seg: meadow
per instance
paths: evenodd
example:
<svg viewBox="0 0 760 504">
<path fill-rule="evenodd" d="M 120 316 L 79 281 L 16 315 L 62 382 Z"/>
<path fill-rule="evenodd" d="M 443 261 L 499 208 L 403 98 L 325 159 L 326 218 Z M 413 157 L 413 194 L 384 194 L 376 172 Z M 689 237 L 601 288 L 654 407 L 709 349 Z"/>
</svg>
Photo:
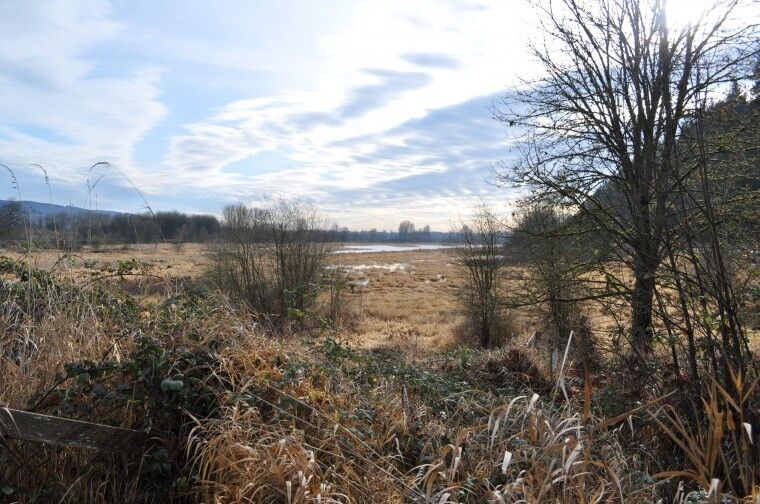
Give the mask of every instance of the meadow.
<svg viewBox="0 0 760 504">
<path fill-rule="evenodd" d="M 331 254 L 324 267 L 328 273 L 337 270 L 345 273 L 347 287 L 344 291 L 351 321 L 335 329 L 339 338 L 363 349 L 390 347 L 413 353 L 429 353 L 453 348 L 467 341 L 467 321 L 462 314 L 458 298 L 463 287 L 463 271 L 453 250 L 446 248 L 430 250 L 408 250 L 402 245 L 389 245 L 387 251 Z M 131 262 L 135 265 L 134 275 L 127 275 L 119 281 L 122 287 L 146 300 L 157 302 L 170 290 L 180 284 L 198 282 L 208 264 L 208 245 L 190 243 L 180 247 L 170 244 L 118 247 L 104 247 L 98 250 L 81 250 L 62 259 L 62 253 L 52 250 L 37 250 L 30 255 L 23 252 L 8 252 L 9 256 L 22 261 L 27 261 L 35 268 L 55 270 L 61 277 L 81 280 L 110 274 L 120 263 Z M 527 308 L 521 311 L 517 325 L 519 341 L 526 342 L 539 327 L 538 317 Z M 334 244 L 333 250 L 348 250 L 344 244 Z"/>
<path fill-rule="evenodd" d="M 719 489 L 724 500 L 744 491 L 752 503 L 754 470 L 741 461 L 724 458 L 742 441 L 724 421 L 717 395 L 703 405 L 709 431 L 693 430 L 672 410 L 659 408 L 678 401 L 671 392 L 637 403 L 640 394 L 626 386 L 627 372 L 600 341 L 604 370 L 583 375 L 577 350 L 568 346 L 558 368 L 552 369 L 546 347 L 534 342 L 542 318 L 532 309 L 515 311 L 509 325 L 514 337 L 498 348 L 483 351 L 469 337 L 460 301 L 465 271 L 451 249 L 328 255 L 324 267 L 328 277 L 342 271 L 344 289 L 340 321 L 326 322 L 326 292 L 322 292 L 305 317 L 278 325 L 253 317 L 205 281 L 208 245 L 116 247 L 65 254 L 52 251 L 6 251 L 2 264 L 4 292 L 0 403 L 11 407 L 139 430 L 151 435 L 143 453 L 113 453 L 3 439 L 0 478 L 6 502 L 653 502 L 664 497 L 673 502 L 708 502 Z M 713 475 L 727 469 L 739 472 L 716 491 Z M 747 402 L 757 388 L 736 378 Z"/>
<path fill-rule="evenodd" d="M 472 335 L 468 335 L 468 321 L 463 314 L 460 301 L 465 282 L 464 271 L 453 248 L 407 250 L 410 246 L 399 245 L 383 246 L 383 252 L 337 253 L 331 254 L 324 267 L 328 274 L 337 270 L 345 273 L 346 288 L 343 294 L 347 299 L 349 321 L 334 329 L 340 338 L 360 348 L 394 347 L 408 353 L 427 353 L 451 349 L 463 344 L 475 344 Z M 134 262 L 135 276 L 128 275 L 120 280 L 121 286 L 144 299 L 159 302 L 166 292 L 182 284 L 201 280 L 209 261 L 209 245 L 190 243 L 178 247 L 172 244 L 103 247 L 97 250 L 84 249 L 62 259 L 62 254 L 54 250 L 37 250 L 31 254 L 9 251 L 8 255 L 42 269 L 55 269 L 60 276 L 71 278 L 89 278 L 106 275 L 118 268 L 119 263 Z M 532 305 L 513 310 L 514 342 L 523 344 L 544 327 L 543 315 Z M 612 317 L 609 311 L 588 301 L 582 307 L 590 316 L 596 332 L 604 340 L 618 328 L 618 317 Z M 510 292 L 526 274 L 523 268 L 510 266 L 504 276 L 503 291 Z M 338 243 L 331 246 L 331 250 L 342 251 L 363 247 Z M 755 330 L 750 330 L 752 346 L 756 344 Z"/>
</svg>

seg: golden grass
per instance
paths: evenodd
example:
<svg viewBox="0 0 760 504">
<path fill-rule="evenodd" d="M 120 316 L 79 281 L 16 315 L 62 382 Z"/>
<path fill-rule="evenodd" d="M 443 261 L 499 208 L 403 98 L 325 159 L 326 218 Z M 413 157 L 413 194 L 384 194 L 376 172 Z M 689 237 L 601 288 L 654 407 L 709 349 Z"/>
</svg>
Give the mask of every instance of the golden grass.
<svg viewBox="0 0 760 504">
<path fill-rule="evenodd" d="M 161 501 L 164 497 L 197 502 L 363 502 L 642 503 L 655 501 L 658 485 L 648 476 L 665 462 L 644 455 L 659 441 L 651 426 L 659 426 L 685 454 L 689 467 L 664 466 L 675 476 L 690 478 L 689 484 L 707 491 L 716 467 L 736 467 L 715 445 L 715 432 L 746 450 L 748 437 L 733 427 L 718 403 L 705 401 L 711 419 L 704 430 L 692 430 L 669 404 L 606 420 L 595 416 L 590 379 L 580 391 L 575 380 L 570 401 L 552 400 L 554 384 L 540 353 L 522 346 L 489 351 L 438 353 L 454 344 L 458 324 L 457 293 L 462 280 L 447 250 L 335 255 L 333 263 L 344 267 L 405 264 L 404 268 L 373 267 L 349 270 L 350 280 L 370 282 L 348 295 L 359 316 L 353 327 L 330 330 L 315 339 L 307 335 L 272 335 L 224 301 L 211 299 L 193 317 L 155 302 L 180 291 L 177 280 L 183 276 L 198 277 L 205 266 L 202 246 L 187 246 L 179 253 L 163 245 L 159 250 L 83 252 L 70 261 L 47 251 L 34 254 L 34 263 L 47 266 L 80 286 L 92 287 L 91 278 L 108 287 L 135 287 L 109 272 L 115 263 L 135 258 L 149 265 L 159 289 L 137 289 L 141 312 L 127 335 L 117 321 L 84 301 L 73 314 L 61 300 L 50 297 L 42 319 L 2 320 L 4 327 L 14 327 L 0 335 L 0 404 L 24 409 L 49 389 L 65 394 L 65 387 L 55 387 L 67 362 L 131 359 L 136 334 L 145 333 L 159 341 L 165 351 L 213 347 L 213 365 L 202 368 L 202 383 L 224 384 L 215 392 L 213 413 L 205 416 L 186 414 L 174 430 L 151 432 L 156 442 L 173 450 L 181 465 L 158 488 L 138 472 L 123 477 L 109 459 L 94 467 L 91 455 L 80 450 L 43 447 L 27 452 L 20 443 L 7 444 L 34 463 L 20 472 L 18 458 L 0 468 L 0 477 L 20 488 L 44 490 L 63 502 Z M 137 426 L 147 413 L 143 406 L 130 401 L 109 412 L 107 420 L 125 427 Z M 757 495 L 756 475 L 747 470 L 740 480 L 743 492 Z M 366 349 L 358 352 L 334 343 L 334 337 Z M 55 411 L 57 394 L 52 395 L 41 411 Z M 529 336 L 533 317 L 527 313 L 521 321 Z M 756 384 L 739 387 L 748 394 L 756 393 Z M 721 402 L 730 404 L 731 397 L 721 393 Z"/>
<path fill-rule="evenodd" d="M 383 383 L 368 390 L 341 373 L 325 376 L 305 376 L 282 387 L 262 387 L 262 381 L 279 380 L 283 370 L 270 366 L 287 347 L 291 358 L 305 358 L 295 347 L 255 341 L 225 355 L 223 372 L 237 377 L 234 395 L 254 394 L 267 408 L 251 409 L 231 406 L 218 419 L 197 422 L 188 447 L 199 482 L 197 500 L 205 502 L 260 502 L 270 499 L 284 503 L 323 502 L 394 503 L 411 501 L 437 503 L 474 502 L 649 502 L 653 488 L 634 488 L 623 474 L 634 469 L 637 462 L 625 459 L 616 443 L 614 432 L 589 435 L 589 427 L 596 421 L 570 409 L 557 409 L 536 394 L 513 397 L 498 407 L 499 397 L 479 395 L 477 401 L 462 396 L 451 411 L 442 416 L 425 406 L 425 398 L 413 395 L 400 383 Z M 352 415 L 357 411 L 372 411 L 372 421 Z M 261 411 L 270 411 L 266 419 Z"/>
<path fill-rule="evenodd" d="M 117 265 L 119 261 L 134 260 L 151 265 L 158 275 L 175 278 L 188 277 L 198 277 L 202 273 L 205 266 L 205 253 L 208 247 L 203 244 L 184 244 L 178 252 L 175 245 L 165 244 L 149 245 L 105 246 L 95 250 L 85 248 L 80 251 L 65 254 L 56 250 L 36 250 L 32 252 L 4 251 L 5 255 L 28 262 L 34 267 L 47 270 L 53 268 L 76 275 L 86 274 L 92 271 L 100 271 Z"/>
<path fill-rule="evenodd" d="M 463 282 L 462 272 L 451 249 L 333 254 L 328 260 L 329 266 L 346 268 L 348 281 L 368 281 L 366 288 L 344 291 L 351 308 L 353 321 L 341 329 L 340 338 L 356 346 L 368 349 L 386 347 L 396 348 L 415 355 L 449 348 L 458 344 L 463 327 L 468 322 L 461 312 L 457 297 Z M 183 279 L 199 279 L 206 268 L 208 245 L 191 243 L 182 245 L 180 250 L 170 244 L 104 247 L 98 250 L 85 250 L 65 256 L 58 251 L 38 250 L 32 253 L 6 252 L 9 256 L 30 262 L 34 266 L 44 269 L 55 268 L 57 273 L 74 278 L 90 278 L 118 265 L 120 261 L 135 260 L 147 266 L 151 276 L 127 277 L 121 284 L 131 292 L 155 302 L 159 301 L 167 290 L 171 291 Z M 620 324 L 627 320 L 627 310 L 623 305 L 606 309 L 592 301 L 581 304 L 597 335 L 604 337 L 620 331 Z M 515 313 L 521 341 L 526 341 L 541 325 L 541 315 L 528 306 Z M 507 271 L 504 289 L 508 291 L 527 273 L 511 266 Z M 760 330 L 748 328 L 750 347 L 755 351 L 760 350 Z M 619 279 L 633 281 L 622 265 L 614 272 Z M 601 280 L 601 275 L 591 274 L 590 279 Z"/>
<path fill-rule="evenodd" d="M 344 291 L 353 313 L 354 322 L 341 329 L 340 338 L 362 348 L 392 347 L 415 354 L 438 351 L 457 345 L 467 321 L 461 311 L 458 295 L 464 279 L 451 249 L 334 254 L 328 258 L 328 267 L 345 268 L 348 282 L 368 282 L 365 287 Z M 132 293 L 156 302 L 180 280 L 200 278 L 206 268 L 208 246 L 203 244 L 184 244 L 180 250 L 169 244 L 122 247 L 106 247 L 64 255 L 56 251 L 39 250 L 32 253 L 12 252 L 7 255 L 29 262 L 35 267 L 46 269 L 55 268 L 56 273 L 77 279 L 87 279 L 117 267 L 120 261 L 135 260 L 145 265 L 144 272 L 149 272 L 149 277 L 139 275 L 125 278 L 121 284 Z M 619 329 L 618 322 L 627 318 L 622 309 L 606 310 L 593 303 L 583 303 L 583 310 L 587 313 L 596 332 L 601 335 L 611 334 Z M 526 341 L 540 326 L 541 316 L 533 308 L 525 307 L 515 313 L 521 341 Z M 504 289 L 508 291 L 527 273 L 511 266 L 507 271 Z M 627 278 L 625 270 L 617 271 L 619 278 Z"/>
<path fill-rule="evenodd" d="M 352 329 L 341 334 L 342 338 L 356 345 L 367 348 L 391 346 L 423 351 L 436 350 L 453 345 L 457 325 L 463 322 L 457 303 L 457 293 L 462 281 L 451 252 L 444 250 L 333 254 L 328 261 L 331 265 L 346 267 L 365 265 L 370 268 L 348 271 L 348 281 L 369 280 L 368 288 L 345 292 L 349 302 L 359 315 L 357 322 Z M 173 245 L 161 244 L 156 248 L 152 245 L 102 248 L 96 251 L 86 249 L 62 258 L 61 252 L 41 250 L 32 253 L 14 252 L 7 254 L 12 257 L 30 262 L 34 267 L 47 269 L 55 267 L 60 274 L 74 278 L 85 279 L 117 266 L 119 261 L 136 260 L 148 266 L 156 279 L 137 278 L 127 279 L 126 283 L 132 282 L 131 291 L 142 296 L 151 295 L 154 302 L 160 299 L 161 288 L 150 289 L 151 284 L 169 283 L 185 277 L 195 279 L 201 276 L 207 263 L 207 246 L 200 244 L 186 244 L 178 252 Z M 378 266 L 395 265 L 404 266 L 393 271 Z"/>
<path fill-rule="evenodd" d="M 455 328 L 462 321 L 457 303 L 457 293 L 462 281 L 450 251 L 442 250 L 349 254 L 336 254 L 331 257 L 332 264 L 348 268 L 348 275 L 351 280 L 368 281 L 367 287 L 350 294 L 350 302 L 359 307 L 362 316 L 354 331 L 340 335 L 355 344 L 367 348 L 391 346 L 414 351 L 436 350 L 452 345 Z M 381 268 L 390 265 L 401 265 L 404 267 L 391 271 Z M 365 269 L 355 270 L 350 268 L 358 265 L 371 266 Z"/>
</svg>

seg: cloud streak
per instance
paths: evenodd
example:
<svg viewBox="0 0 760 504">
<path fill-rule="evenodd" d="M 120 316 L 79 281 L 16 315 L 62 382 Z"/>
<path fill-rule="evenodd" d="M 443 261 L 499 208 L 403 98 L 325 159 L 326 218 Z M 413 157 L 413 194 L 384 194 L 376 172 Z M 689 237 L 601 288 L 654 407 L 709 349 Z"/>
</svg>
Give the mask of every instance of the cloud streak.
<svg viewBox="0 0 760 504">
<path fill-rule="evenodd" d="M 26 185 L 34 193 L 37 171 L 29 166 L 32 162 L 46 165 L 55 184 L 62 185 L 81 183 L 87 175 L 86 167 L 98 160 L 107 160 L 118 164 L 137 178 L 143 174 L 134 167 L 132 160 L 135 146 L 167 112 L 159 100 L 161 68 L 146 66 L 117 73 L 96 75 L 99 62 L 86 57 L 87 52 L 118 36 L 122 26 L 112 18 L 109 4 L 98 1 L 79 0 L 71 2 L 31 2 L 11 1 L 0 4 L 0 27 L 6 40 L 0 51 L 0 81 L 3 91 L 0 101 L 0 115 L 3 125 L 0 129 L 0 150 L 3 154 L 3 162 L 32 177 Z"/>
<path fill-rule="evenodd" d="M 218 212 L 225 201 L 258 199 L 264 194 L 308 196 L 345 225 L 389 227 L 409 215 L 440 228 L 479 201 L 503 201 L 504 194 L 485 182 L 491 165 L 503 155 L 503 129 L 490 118 L 489 106 L 516 74 L 525 76 L 532 70 L 519 51 L 504 50 L 523 46 L 524 4 L 498 1 L 336 2 L 324 11 L 340 13 L 323 32 L 295 15 L 289 20 L 283 12 L 277 20 L 280 40 L 257 41 L 241 31 L 238 39 L 250 44 L 251 61 L 245 61 L 246 48 L 229 46 L 237 37 L 220 32 L 246 29 L 245 24 L 227 19 L 225 27 L 177 12 L 177 24 L 196 29 L 205 49 L 191 58 L 187 39 L 175 30 L 149 31 L 148 7 L 138 5 L 125 19 L 107 3 L 81 0 L 75 3 L 3 4 L 4 24 L 17 27 L 11 37 L 28 43 L 27 54 L 0 49 L 1 114 L 0 143 L 5 163 L 54 165 L 54 174 L 60 182 L 82 180 L 81 167 L 101 158 L 118 164 L 150 195 L 157 199 L 171 190 L 170 204 L 188 209 Z M 220 9 L 263 16 L 231 1 L 220 4 Z M 213 58 L 226 50 L 235 57 L 222 60 L 215 71 Z M 44 40 L 60 41 L 50 55 L 43 52 Z M 204 69 L 194 80 L 181 79 L 191 68 Z M 272 52 L 260 66 L 262 44 Z M 151 58 L 145 40 L 161 49 Z M 286 62 L 309 62 L 290 71 Z M 287 11 L 298 13 L 299 2 L 293 1 Z M 182 68 L 171 66 L 173 51 Z M 121 58 L 107 60 L 109 51 Z M 196 107 L 198 101 L 217 105 Z"/>
</svg>

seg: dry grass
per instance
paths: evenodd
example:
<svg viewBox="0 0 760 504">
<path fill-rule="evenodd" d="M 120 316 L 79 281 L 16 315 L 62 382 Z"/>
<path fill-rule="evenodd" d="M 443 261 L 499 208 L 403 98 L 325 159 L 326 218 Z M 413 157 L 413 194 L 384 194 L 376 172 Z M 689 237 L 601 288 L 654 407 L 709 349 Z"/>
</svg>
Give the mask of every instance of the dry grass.
<svg viewBox="0 0 760 504">
<path fill-rule="evenodd" d="M 200 481 L 197 500 L 208 502 L 260 502 L 268 498 L 278 502 L 526 502 L 650 502 L 654 487 L 638 486 L 624 475 L 636 468 L 637 461 L 624 458 L 615 440 L 615 432 L 589 433 L 596 420 L 568 407 L 558 409 L 536 394 L 518 395 L 499 407 L 499 396 L 479 393 L 476 401 L 463 395 L 447 404 L 443 415 L 428 407 L 436 398 L 419 396 L 412 386 L 391 380 L 367 388 L 349 377 L 354 361 L 332 362 L 338 366 L 338 373 L 311 375 L 307 372 L 279 387 L 263 385 L 283 378 L 283 369 L 270 366 L 289 347 L 291 359 L 305 356 L 292 347 L 257 344 L 238 349 L 224 357 L 226 373 L 238 376 L 233 394 L 255 396 L 261 407 L 249 410 L 238 405 L 228 408 L 219 419 L 197 423 L 188 448 Z"/>
<path fill-rule="evenodd" d="M 533 326 L 528 313 L 519 322 L 526 333 L 513 346 L 486 352 L 456 348 L 458 274 L 447 250 L 333 256 L 355 284 L 347 294 L 354 320 L 349 326 L 275 337 L 219 297 L 194 300 L 178 277 L 198 275 L 203 265 L 202 248 L 189 245 L 179 254 L 165 250 L 85 252 L 71 262 L 41 253 L 34 261 L 48 265 L 68 287 L 40 290 L 35 316 L 24 315 L 25 305 L 4 300 L 0 341 L 0 404 L 149 430 L 153 441 L 147 453 L 109 457 L 80 450 L 27 445 L 4 440 L 0 453 L 0 486 L 15 489 L 11 498 L 23 502 L 253 502 L 608 503 L 683 502 L 692 489 L 738 502 L 734 495 L 758 496 L 757 475 L 747 464 L 753 444 L 743 428 L 742 404 L 749 404 L 758 385 L 736 380 L 740 398 L 718 388 L 704 401 L 706 423 L 688 422 L 674 398 L 660 398 L 627 414 L 604 418 L 603 411 L 620 398 L 604 396 L 602 387 L 616 387 L 615 377 L 581 381 L 572 362 L 563 362 L 562 387 L 570 398 L 566 401 L 544 355 L 523 345 Z M 160 356 L 133 376 L 132 390 L 149 390 L 122 403 L 96 397 L 95 384 L 112 391 L 124 385 L 125 373 L 82 379 L 65 367 L 69 362 L 132 363 L 144 336 L 160 344 Z M 188 384 L 177 396 L 155 385 L 178 375 Z M 114 264 L 136 257 L 140 262 L 124 280 Z M 165 451 L 170 469 L 157 473 L 147 471 Z M 680 479 L 677 490 L 666 478 Z"/>
<path fill-rule="evenodd" d="M 352 313 L 350 323 L 343 324 L 341 338 L 363 348 L 393 347 L 417 354 L 449 348 L 466 340 L 468 322 L 462 313 L 457 297 L 464 278 L 450 249 L 412 251 L 335 254 L 328 260 L 331 266 L 345 269 L 347 282 L 360 284 L 343 292 Z M 13 257 L 30 261 L 33 266 L 45 269 L 55 267 L 58 272 L 76 278 L 85 278 L 117 266 L 120 261 L 135 260 L 149 268 L 150 278 L 139 276 L 123 280 L 123 285 L 134 294 L 159 302 L 168 283 L 175 285 L 183 279 L 200 279 L 207 265 L 206 246 L 199 244 L 185 244 L 179 252 L 173 245 L 161 244 L 157 248 L 152 245 L 104 248 L 98 251 L 84 250 L 61 259 L 61 254 L 54 251 L 36 251 L 30 255 L 18 252 L 9 254 Z M 538 315 L 526 309 L 509 324 L 520 334 L 518 340 L 524 341 L 539 328 Z M 589 307 L 594 327 L 612 331 L 615 323 L 609 316 Z"/>
<path fill-rule="evenodd" d="M 74 275 L 86 275 L 92 271 L 101 271 L 117 265 L 119 261 L 134 260 L 151 265 L 156 273 L 162 276 L 176 278 L 190 277 L 197 278 L 204 271 L 207 246 L 203 244 L 185 244 L 178 252 L 175 245 L 167 244 L 152 245 L 152 243 L 142 245 L 118 246 L 104 246 L 97 250 L 86 249 L 66 255 L 54 250 L 36 250 L 31 253 L 9 250 L 0 252 L 14 258 L 29 262 L 33 267 L 47 270 L 53 268 Z"/>
<path fill-rule="evenodd" d="M 369 348 L 381 346 L 397 346 L 429 348 L 441 348 L 449 343 L 455 327 L 459 320 L 456 296 L 461 280 L 449 251 L 443 250 L 370 253 L 334 255 L 335 265 L 347 268 L 349 277 L 353 281 L 368 281 L 366 287 L 352 294 L 353 302 L 361 307 L 363 318 L 355 334 L 345 335 L 354 343 Z M 366 268 L 355 270 L 357 266 Z"/>
<path fill-rule="evenodd" d="M 450 251 L 441 250 L 338 254 L 330 257 L 331 265 L 347 268 L 347 281 L 352 282 L 368 281 L 367 287 L 346 290 L 347 301 L 355 312 L 353 327 L 341 334 L 342 338 L 364 348 L 392 346 L 420 352 L 445 348 L 457 342 L 455 336 L 464 320 L 459 312 L 457 294 L 462 280 Z M 186 244 L 179 252 L 171 245 L 162 244 L 155 248 L 149 245 L 124 249 L 120 247 L 104 248 L 98 251 L 85 250 L 62 259 L 61 254 L 54 251 L 35 251 L 31 256 L 21 252 L 8 254 L 13 257 L 30 261 L 33 266 L 44 269 L 55 267 L 62 273 L 73 277 L 83 278 L 116 266 L 121 261 L 134 259 L 151 267 L 151 273 L 164 280 L 169 281 L 185 278 L 199 279 L 206 265 L 205 246 L 198 244 Z M 157 283 L 147 281 L 144 277 L 125 281 L 135 294 L 144 295 L 146 286 Z M 149 292 L 158 301 L 161 286 Z"/>
</svg>

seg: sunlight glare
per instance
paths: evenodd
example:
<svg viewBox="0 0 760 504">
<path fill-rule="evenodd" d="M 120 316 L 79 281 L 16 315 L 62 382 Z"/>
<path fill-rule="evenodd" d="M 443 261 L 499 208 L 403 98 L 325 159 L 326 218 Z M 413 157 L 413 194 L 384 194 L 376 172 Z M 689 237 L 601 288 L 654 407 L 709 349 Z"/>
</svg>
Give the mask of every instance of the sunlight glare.
<svg viewBox="0 0 760 504">
<path fill-rule="evenodd" d="M 699 21 L 709 10 L 711 5 L 711 0 L 667 0 L 666 7 L 669 27 L 680 28 Z"/>
</svg>

